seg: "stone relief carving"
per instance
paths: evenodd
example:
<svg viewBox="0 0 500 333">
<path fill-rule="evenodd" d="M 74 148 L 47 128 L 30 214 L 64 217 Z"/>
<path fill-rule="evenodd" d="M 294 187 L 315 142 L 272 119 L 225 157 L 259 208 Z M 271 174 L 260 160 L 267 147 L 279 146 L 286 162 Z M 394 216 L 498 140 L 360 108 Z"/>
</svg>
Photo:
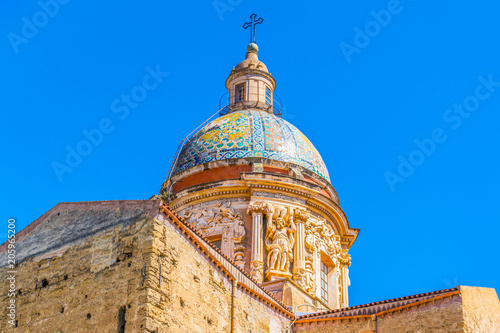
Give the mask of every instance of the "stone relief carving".
<svg viewBox="0 0 500 333">
<path fill-rule="evenodd" d="M 295 268 L 294 271 L 293 277 L 295 282 L 301 287 L 305 290 L 306 290 L 307 286 L 307 276 L 306 269 L 302 268 Z"/>
<path fill-rule="evenodd" d="M 307 222 L 310 216 L 310 214 L 307 210 L 301 209 L 295 209 L 294 211 L 294 215 L 295 221 Z"/>
<path fill-rule="evenodd" d="M 340 241 L 340 236 L 335 234 L 332 228 L 326 220 L 315 221 L 309 220 L 306 224 L 306 231 L 305 244 L 307 249 L 312 252 L 316 249 L 318 252 L 322 249 L 334 260 L 338 255 L 342 249 Z"/>
<path fill-rule="evenodd" d="M 269 204 L 264 202 L 258 201 L 254 202 L 250 202 L 247 210 L 247 214 L 252 215 L 252 213 L 256 212 L 264 214 L 271 213 L 275 212 L 274 211 L 273 206 Z"/>
<path fill-rule="evenodd" d="M 351 255 L 347 253 L 343 252 L 340 252 L 338 256 L 339 261 L 341 265 L 345 266 L 350 267 L 351 263 Z"/>
<path fill-rule="evenodd" d="M 261 282 L 263 281 L 263 262 L 259 260 L 255 260 L 251 262 L 250 269 L 250 274 L 256 281 Z"/>
<path fill-rule="evenodd" d="M 311 255 L 306 254 L 306 260 L 305 267 L 306 277 L 305 286 L 304 288 L 309 294 L 314 295 L 316 291 L 315 272 L 315 270 L 313 264 L 313 256 Z"/>
<path fill-rule="evenodd" d="M 221 235 L 221 251 L 233 257 L 236 263 L 241 266 L 244 265 L 245 249 L 243 244 L 246 234 L 242 215 L 234 211 L 229 200 L 217 200 L 215 207 L 199 204 L 197 209 L 186 209 L 180 214 L 189 225 L 200 232 L 205 237 Z"/>
<path fill-rule="evenodd" d="M 294 234 L 296 230 L 295 224 L 286 213 L 286 209 L 278 207 L 276 207 L 275 212 L 272 219 L 268 225 L 265 236 L 265 241 L 266 249 L 268 252 L 267 263 L 268 269 L 265 275 L 289 276 L 289 266 L 293 259 Z"/>
<path fill-rule="evenodd" d="M 239 216 L 237 220 L 231 224 L 231 230 L 230 235 L 232 239 L 233 243 L 234 259 L 236 263 L 240 266 L 244 266 L 245 251 L 245 247 L 243 244 L 246 234 L 246 232 L 243 221 L 240 214 L 236 214 Z"/>
</svg>

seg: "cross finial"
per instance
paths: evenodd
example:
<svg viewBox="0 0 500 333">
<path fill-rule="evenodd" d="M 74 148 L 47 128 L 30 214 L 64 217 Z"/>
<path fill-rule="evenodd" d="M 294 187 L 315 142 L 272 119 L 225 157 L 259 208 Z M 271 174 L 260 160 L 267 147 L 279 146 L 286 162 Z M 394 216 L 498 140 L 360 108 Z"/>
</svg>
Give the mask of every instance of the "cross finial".
<svg viewBox="0 0 500 333">
<path fill-rule="evenodd" d="M 255 43 L 255 27 L 257 24 L 261 24 L 263 22 L 263 18 L 261 18 L 255 19 L 257 18 L 257 14 L 253 13 L 250 17 L 250 22 L 244 23 L 243 28 L 246 29 L 250 27 L 251 32 L 251 36 L 250 43 Z"/>
</svg>

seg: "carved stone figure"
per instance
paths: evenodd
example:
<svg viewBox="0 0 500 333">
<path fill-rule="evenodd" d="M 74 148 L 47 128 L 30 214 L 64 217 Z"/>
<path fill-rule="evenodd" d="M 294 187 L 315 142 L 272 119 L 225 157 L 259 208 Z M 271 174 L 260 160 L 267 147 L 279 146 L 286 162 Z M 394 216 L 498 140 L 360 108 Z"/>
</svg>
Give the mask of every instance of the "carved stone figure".
<svg viewBox="0 0 500 333">
<path fill-rule="evenodd" d="M 244 225 L 241 214 L 236 214 L 236 221 L 232 223 L 231 228 L 230 237 L 233 242 L 234 260 L 240 267 L 244 267 L 245 247 L 242 245 L 246 235 L 246 231 Z"/>
<path fill-rule="evenodd" d="M 263 281 L 263 265 L 262 261 L 256 260 L 255 260 L 251 262 L 250 269 L 251 269 L 250 274 L 256 281 L 261 282 Z"/>
<path fill-rule="evenodd" d="M 291 219 L 288 223 L 284 220 L 283 211 L 280 211 L 278 217 L 268 226 L 265 237 L 265 242 L 268 253 L 267 264 L 270 271 L 275 271 L 288 272 L 289 265 L 293 260 L 293 254 L 294 236 L 293 234 L 296 230 L 295 225 Z"/>
<path fill-rule="evenodd" d="M 305 289 L 309 294 L 314 295 L 316 291 L 315 272 L 314 268 L 313 267 L 313 257 L 309 255 L 306 255 L 306 262 L 305 266 L 306 274 L 306 285 Z"/>
</svg>

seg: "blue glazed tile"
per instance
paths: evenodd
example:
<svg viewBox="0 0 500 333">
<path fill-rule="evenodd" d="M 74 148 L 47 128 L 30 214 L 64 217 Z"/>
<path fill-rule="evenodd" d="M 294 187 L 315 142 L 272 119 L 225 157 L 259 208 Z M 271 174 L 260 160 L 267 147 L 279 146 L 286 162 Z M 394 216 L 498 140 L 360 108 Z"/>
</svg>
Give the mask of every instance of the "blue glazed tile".
<svg viewBox="0 0 500 333">
<path fill-rule="evenodd" d="M 242 110 L 237 112 L 231 113 L 214 120 L 196 132 L 182 150 L 174 174 L 181 172 L 190 168 L 204 163 L 221 160 L 249 157 L 262 157 L 270 159 L 299 165 L 317 174 L 326 180 L 330 181 L 327 169 L 319 153 L 312 144 L 296 127 L 284 120 L 271 114 L 261 111 Z"/>
</svg>

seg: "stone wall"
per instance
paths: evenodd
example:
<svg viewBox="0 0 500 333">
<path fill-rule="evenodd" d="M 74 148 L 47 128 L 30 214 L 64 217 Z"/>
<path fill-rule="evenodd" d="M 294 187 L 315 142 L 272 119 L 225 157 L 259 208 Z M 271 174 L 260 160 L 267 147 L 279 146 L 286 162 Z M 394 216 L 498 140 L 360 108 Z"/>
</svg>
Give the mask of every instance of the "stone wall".
<svg viewBox="0 0 500 333">
<path fill-rule="evenodd" d="M 296 324 L 293 329 L 293 332 L 310 333 L 371 333 L 373 332 L 370 319 L 365 318 L 352 318 L 354 319 L 349 319 L 329 321 L 313 321 L 309 323 L 305 324 Z"/>
<path fill-rule="evenodd" d="M 500 332 L 500 302 L 494 288 L 484 288 L 461 286 L 460 288 L 463 300 L 463 314 L 465 325 L 465 332 Z"/>
<path fill-rule="evenodd" d="M 194 243 L 190 241 L 166 218 L 161 218 L 154 221 L 153 226 L 152 248 L 153 258 L 149 273 L 149 285 L 147 327 L 149 331 L 157 332 L 230 332 L 233 314 L 235 321 L 235 332 L 272 332 L 281 333 L 283 328 L 291 323 L 283 314 L 277 311 L 267 303 L 242 287 L 236 287 L 233 301 L 233 281 L 209 260 Z M 159 281 L 160 263 L 162 272 L 162 282 Z"/>
<path fill-rule="evenodd" d="M 415 332 L 419 331 L 422 333 L 426 332 L 441 333 L 464 332 L 463 327 L 462 304 L 460 295 L 445 298 L 438 300 L 429 302 L 419 306 L 413 307 L 399 311 L 393 312 L 383 316 L 377 316 L 376 324 L 377 332 Z"/>
<path fill-rule="evenodd" d="M 14 329 L 5 321 L 7 297 L 6 286 L 7 267 L 0 270 L 0 280 L 2 284 L 1 313 L 0 332 L 117 332 L 123 321 L 119 323 L 119 318 L 125 318 L 127 330 L 139 331 L 145 326 L 146 298 L 147 292 L 142 283 L 142 270 L 148 259 L 144 249 L 144 244 L 148 236 L 150 214 L 155 206 L 158 213 L 158 202 L 132 202 L 111 202 L 71 204 L 59 204 L 40 220 L 35 221 L 37 225 L 29 234 L 20 233 L 16 245 L 18 252 L 18 259 L 22 259 L 16 270 L 16 317 L 18 327 Z M 4 264 L 5 252 L 0 257 Z"/>
<path fill-rule="evenodd" d="M 208 332 L 231 332 L 232 317 L 237 332 L 281 332 L 283 327 L 290 324 L 290 319 L 269 302 L 241 286 L 233 290 L 233 282 L 224 267 L 232 263 L 217 264 L 200 250 L 200 245 L 190 239 L 159 209 L 160 201 L 143 201 L 60 204 L 36 221 L 36 226 L 30 228 L 28 233 L 20 233 L 16 244 L 22 259 L 16 270 L 16 310 L 17 328 L 13 328 L 6 323 L 7 285 L 7 267 L 0 268 L 0 280 L 2 284 L 0 332 Z M 0 249 L 0 258 L 4 258 L 5 252 Z"/>
<path fill-rule="evenodd" d="M 493 333 L 500 332 L 500 302 L 494 289 L 461 286 L 450 292 L 437 294 L 431 297 L 426 294 L 418 295 L 377 303 L 372 303 L 358 309 L 356 315 L 344 315 L 354 310 L 345 309 L 344 313 L 338 312 L 299 319 L 294 327 L 294 332 L 313 333 L 366 333 L 370 332 L 387 333 L 395 332 L 444 333 L 462 332 L 471 333 Z M 414 302 L 408 302 L 413 298 Z"/>
<path fill-rule="evenodd" d="M 158 332 L 229 332 L 231 322 L 231 306 L 232 284 L 230 280 L 223 275 L 204 258 L 193 245 L 164 218 L 152 222 L 153 229 L 150 240 L 152 259 L 148 272 L 147 284 L 149 289 L 148 297 L 147 326 L 148 331 L 155 332 L 158 327 Z M 160 281 L 160 264 L 161 268 L 161 284 Z"/>
<path fill-rule="evenodd" d="M 427 332 L 445 333 L 452 332 L 464 332 L 461 297 L 457 294 L 452 297 L 448 297 L 424 303 L 420 305 L 408 307 L 374 315 L 364 315 L 341 318 L 336 318 L 332 320 L 317 320 L 313 319 L 309 322 L 298 323 L 294 329 L 294 332 L 311 333 L 368 333 L 374 332 L 381 333 L 404 332 L 418 332 L 422 333 Z"/>
</svg>

